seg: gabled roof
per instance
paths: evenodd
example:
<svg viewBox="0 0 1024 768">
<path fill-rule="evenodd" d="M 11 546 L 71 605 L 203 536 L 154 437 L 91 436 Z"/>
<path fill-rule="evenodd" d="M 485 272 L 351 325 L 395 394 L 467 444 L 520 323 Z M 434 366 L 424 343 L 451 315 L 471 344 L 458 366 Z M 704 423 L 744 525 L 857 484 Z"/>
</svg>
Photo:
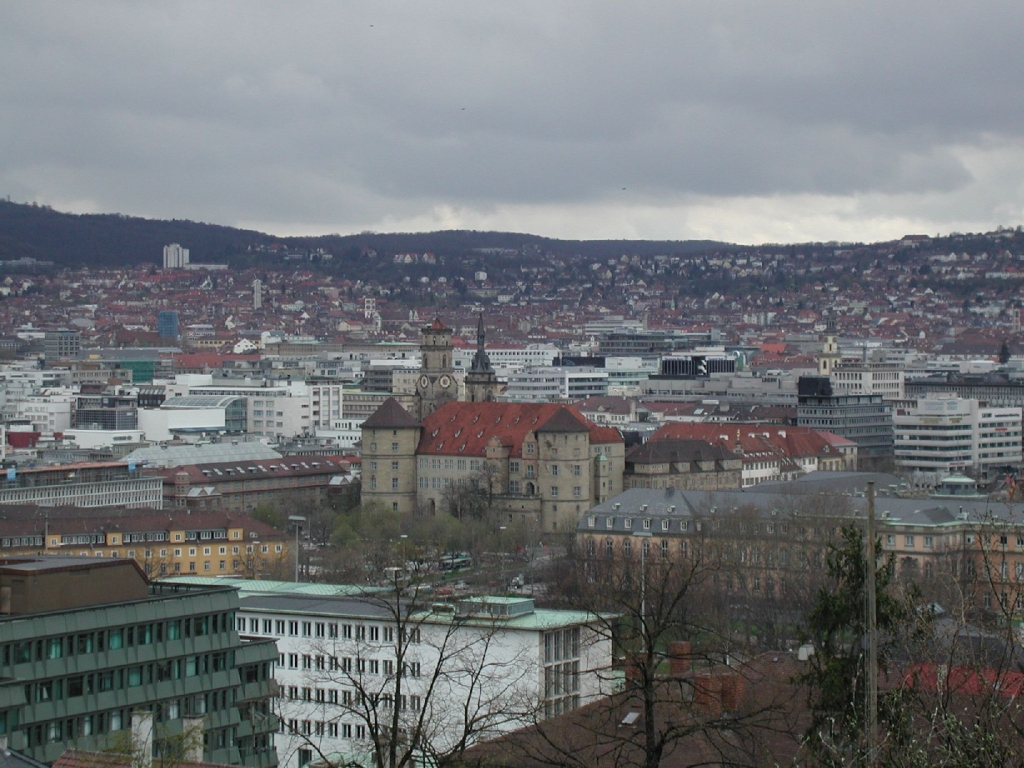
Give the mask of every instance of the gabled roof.
<svg viewBox="0 0 1024 768">
<path fill-rule="evenodd" d="M 418 427 L 419 423 L 401 406 L 395 398 L 389 396 L 373 414 L 362 423 L 362 429 L 370 428 L 374 429 L 383 428 L 387 429 L 410 428 Z"/>
<path fill-rule="evenodd" d="M 570 433 L 588 432 L 587 422 L 581 416 L 570 410 L 566 407 L 562 405 L 557 412 L 538 427 L 537 432 Z"/>
</svg>

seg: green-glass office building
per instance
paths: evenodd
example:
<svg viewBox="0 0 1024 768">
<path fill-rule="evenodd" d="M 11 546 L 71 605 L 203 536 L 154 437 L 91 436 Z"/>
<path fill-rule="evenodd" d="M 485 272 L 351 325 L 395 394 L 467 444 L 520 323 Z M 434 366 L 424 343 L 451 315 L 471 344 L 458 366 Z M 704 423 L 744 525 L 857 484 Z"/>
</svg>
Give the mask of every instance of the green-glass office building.
<svg viewBox="0 0 1024 768">
<path fill-rule="evenodd" d="M 127 745 L 132 713 L 138 710 L 153 712 L 156 755 L 168 754 L 185 729 L 201 718 L 204 735 L 204 758 L 207 762 L 262 768 L 277 766 L 274 736 L 278 723 L 271 710 L 277 652 L 275 642 L 241 641 L 234 627 L 239 595 L 234 587 L 150 583 L 134 561 L 55 557 L 0 558 L 0 736 L 6 736 L 9 747 L 43 763 L 52 763 L 67 748 L 102 750 Z"/>
</svg>

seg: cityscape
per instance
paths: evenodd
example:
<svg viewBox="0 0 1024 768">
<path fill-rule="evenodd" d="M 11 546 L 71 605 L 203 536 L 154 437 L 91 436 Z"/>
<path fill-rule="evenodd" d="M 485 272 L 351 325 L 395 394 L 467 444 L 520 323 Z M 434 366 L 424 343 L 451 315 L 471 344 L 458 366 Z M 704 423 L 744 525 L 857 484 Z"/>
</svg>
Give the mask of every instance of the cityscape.
<svg viewBox="0 0 1024 768">
<path fill-rule="evenodd" d="M 9 0 L 0 12 L 0 682 L 0 768 L 1003 768 L 1024 764 L 1024 162 L 1019 4 L 864 2 L 855 5 L 687 3 L 394 3 Z"/>
<path fill-rule="evenodd" d="M 665 246 L 666 254 L 590 254 L 461 245 L 451 252 L 360 247 L 361 258 L 378 261 L 377 279 L 339 280 L 333 255 L 322 248 L 244 246 L 228 258 L 260 258 L 259 268 L 199 261 L 188 246 L 170 242 L 132 267 L 61 266 L 58 251 L 3 261 L 3 463 L 0 526 L 8 686 L 3 714 L 9 746 L 33 761 L 65 765 L 141 750 L 157 759 L 259 766 L 382 764 L 497 765 L 612 764 L 651 756 L 647 735 L 663 741 L 659 765 L 689 765 L 722 751 L 724 764 L 815 763 L 836 744 L 806 735 L 822 712 L 805 692 L 842 659 L 860 659 L 857 630 L 869 632 L 863 610 L 816 636 L 813 621 L 828 590 L 865 587 L 839 568 L 844 537 L 862 536 L 870 509 L 886 598 L 929 615 L 886 634 L 881 696 L 913 695 L 919 707 L 945 692 L 936 675 L 961 675 L 962 695 L 1002 708 L 1019 685 L 1016 661 L 1024 618 L 1024 532 L 1016 486 L 1021 466 L 1024 354 L 1020 354 L 1019 231 L 876 242 L 751 248 Z M 689 712 L 685 734 L 672 737 L 668 721 L 622 735 L 619 721 L 644 706 Z M 693 270 L 712 271 L 724 292 L 688 288 Z M 407 279 L 415 264 L 472 278 Z M 9 202 L 15 216 L 67 216 Z"/>
</svg>

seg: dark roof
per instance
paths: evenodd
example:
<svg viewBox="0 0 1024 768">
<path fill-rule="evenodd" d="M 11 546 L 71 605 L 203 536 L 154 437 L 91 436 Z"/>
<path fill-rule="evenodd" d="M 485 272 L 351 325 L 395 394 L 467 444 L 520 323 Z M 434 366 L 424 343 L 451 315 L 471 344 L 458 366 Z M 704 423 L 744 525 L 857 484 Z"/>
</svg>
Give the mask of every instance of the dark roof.
<svg viewBox="0 0 1024 768">
<path fill-rule="evenodd" d="M 537 428 L 537 433 L 546 432 L 569 433 L 585 433 L 590 431 L 584 421 L 572 411 L 568 408 L 563 406 L 550 418 Z"/>
<path fill-rule="evenodd" d="M 656 681 L 654 720 L 655 733 L 663 736 L 678 728 L 678 738 L 669 738 L 659 764 L 660 768 L 687 768 L 704 765 L 760 765 L 765 755 L 773 757 L 772 764 L 792 764 L 801 751 L 801 736 L 808 723 L 806 692 L 793 681 L 802 668 L 791 652 L 768 653 L 729 669 L 723 665 L 683 672 L 676 678 L 666 678 Z M 627 690 L 470 748 L 463 758 L 466 766 L 505 766 L 509 768 L 538 768 L 555 765 L 609 768 L 626 765 L 643 766 L 644 702 L 635 685 L 627 682 Z M 731 677 L 731 709 L 695 699 L 696 678 Z M 704 696 L 724 703 L 726 699 L 711 693 Z"/>
<path fill-rule="evenodd" d="M 678 463 L 698 461 L 710 461 L 739 460 L 741 457 L 719 444 L 710 444 L 701 440 L 675 439 L 665 439 L 648 442 L 637 446 L 630 450 L 625 458 L 627 463 L 638 463 L 642 464 L 668 462 Z"/>
<path fill-rule="evenodd" d="M 419 423 L 392 397 L 388 397 L 372 415 L 363 422 L 362 428 L 388 428 L 393 429 L 418 427 Z"/>
<path fill-rule="evenodd" d="M 0 749 L 0 768 L 46 768 L 44 764 L 36 761 L 25 755 L 10 749 L 9 748 Z"/>
</svg>

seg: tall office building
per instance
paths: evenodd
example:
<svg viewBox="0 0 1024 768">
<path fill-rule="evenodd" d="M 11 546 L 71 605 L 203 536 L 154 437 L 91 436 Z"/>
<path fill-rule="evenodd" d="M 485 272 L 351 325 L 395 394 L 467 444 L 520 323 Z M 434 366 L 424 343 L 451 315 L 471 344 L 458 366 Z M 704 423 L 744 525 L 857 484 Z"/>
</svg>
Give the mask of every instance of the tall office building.
<svg viewBox="0 0 1024 768">
<path fill-rule="evenodd" d="M 189 264 L 189 250 L 176 243 L 172 243 L 164 247 L 163 252 L 163 267 L 166 269 L 182 268 Z"/>
<path fill-rule="evenodd" d="M 47 331 L 44 336 L 44 357 L 48 364 L 56 360 L 73 358 L 77 356 L 81 348 L 81 334 L 77 331 L 63 329 L 54 331 Z"/>
<path fill-rule="evenodd" d="M 893 458 L 893 425 L 891 405 L 883 401 L 881 395 L 869 394 L 841 394 L 834 391 L 830 378 L 823 376 L 801 376 L 798 381 L 797 425 L 823 432 L 830 432 L 857 443 L 858 449 L 858 468 L 862 470 L 878 469 Z"/>
<path fill-rule="evenodd" d="M 262 289 L 263 285 L 261 280 L 257 278 L 253 280 L 252 284 L 253 294 L 253 309 L 258 311 L 262 306 Z"/>
<path fill-rule="evenodd" d="M 176 310 L 162 310 L 158 312 L 158 319 L 157 323 L 159 336 L 163 339 L 169 339 L 176 340 L 179 336 L 179 312 Z"/>
</svg>

